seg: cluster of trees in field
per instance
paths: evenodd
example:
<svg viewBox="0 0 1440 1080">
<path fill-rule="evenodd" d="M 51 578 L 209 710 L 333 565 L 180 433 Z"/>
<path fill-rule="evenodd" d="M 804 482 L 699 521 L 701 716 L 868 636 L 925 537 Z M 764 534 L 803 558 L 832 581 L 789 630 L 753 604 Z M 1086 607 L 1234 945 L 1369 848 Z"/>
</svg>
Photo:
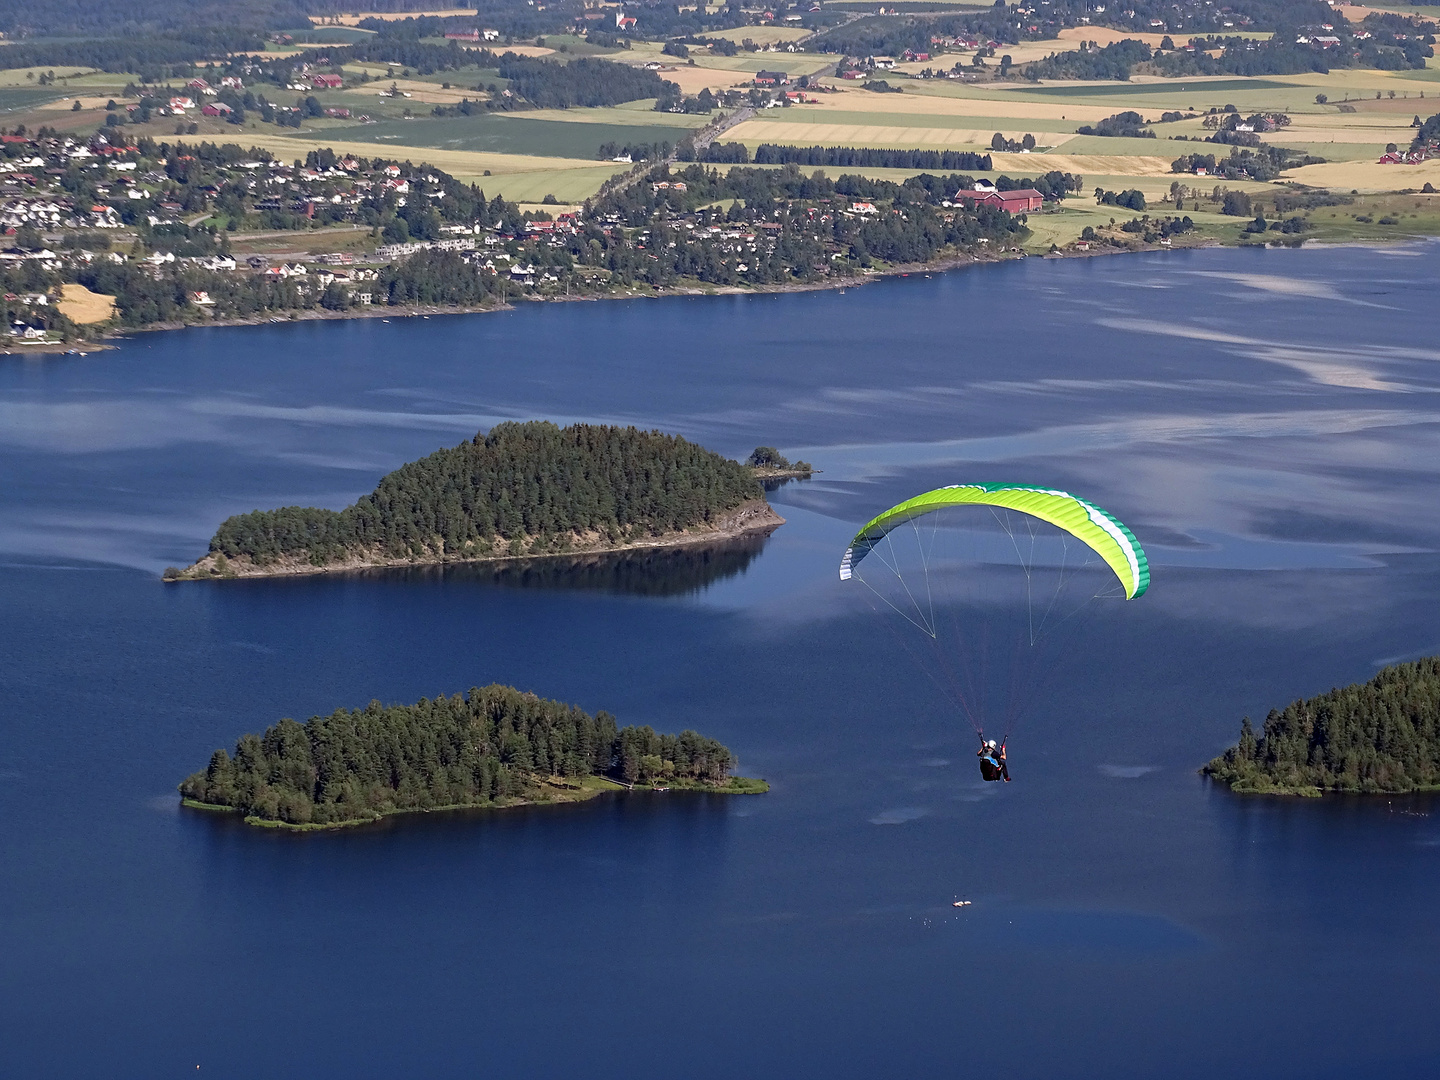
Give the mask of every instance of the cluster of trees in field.
<svg viewBox="0 0 1440 1080">
<path fill-rule="evenodd" d="M 668 139 L 656 142 L 646 143 L 630 143 L 620 144 L 613 142 L 602 143 L 597 151 L 597 158 L 601 160 L 612 160 L 618 157 L 628 157 L 634 162 L 663 160 L 669 156 L 673 148 Z"/>
<path fill-rule="evenodd" d="M 232 755 L 217 749 L 206 769 L 187 778 L 179 787 L 183 797 L 202 803 L 233 808 L 257 819 L 299 825 L 322 825 L 362 821 L 395 812 L 447 807 L 503 804 L 543 797 L 538 785 L 598 775 L 617 777 L 627 782 L 675 779 L 719 786 L 727 782 L 735 758 L 723 744 L 688 730 L 678 735 L 662 735 L 647 727 L 618 728 L 614 717 L 603 710 L 593 716 L 578 708 L 501 685 L 492 685 L 461 695 L 423 699 L 414 705 L 386 707 L 375 701 L 362 710 L 341 710 L 300 723 L 286 718 L 259 735 L 242 735 Z"/>
<path fill-rule="evenodd" d="M 756 165 L 794 164 L 808 167 L 812 166 L 850 168 L 887 168 L 956 171 L 967 170 L 988 171 L 993 167 L 990 155 L 954 150 L 904 150 L 835 146 L 796 147 L 761 143 L 756 149 L 753 160 Z"/>
<path fill-rule="evenodd" d="M 659 97 L 665 90 L 665 82 L 655 71 L 595 58 L 578 58 L 563 64 L 544 59 L 504 54 L 497 64 L 499 75 L 508 80 L 510 90 L 540 108 L 603 107 L 650 97 Z"/>
<path fill-rule="evenodd" d="M 744 144 L 739 142 L 721 143 L 717 141 L 709 144 L 697 152 L 688 140 L 681 144 L 677 157 L 681 162 L 699 161 L 709 164 L 747 164 L 750 160 L 749 148 Z"/>
<path fill-rule="evenodd" d="M 1094 194 L 1098 205 L 1112 205 L 1135 210 L 1146 210 L 1146 204 L 1145 194 L 1137 189 L 1129 189 L 1116 192 L 1097 187 Z"/>
<path fill-rule="evenodd" d="M 1418 128 L 1411 147 L 1417 149 L 1426 147 L 1435 142 L 1440 141 L 1440 112 L 1423 122 Z"/>
<path fill-rule="evenodd" d="M 1111 137 L 1156 138 L 1154 131 L 1147 127 L 1143 116 L 1137 112 L 1126 110 L 1101 120 L 1093 125 L 1083 125 L 1077 128 L 1077 134 Z"/>
<path fill-rule="evenodd" d="M 342 511 L 295 507 L 232 516 L 220 526 L 210 544 L 210 552 L 232 559 L 243 556 L 262 566 L 281 558 L 302 558 L 318 566 L 356 554 L 425 558 L 560 553 L 597 539 L 613 544 L 702 525 L 764 493 L 752 473 L 741 465 L 676 436 L 630 428 L 578 424 L 564 429 L 545 422 L 501 424 L 469 441 L 408 464 L 382 478 L 375 491 Z"/>
<path fill-rule="evenodd" d="M 1266 145 L 1254 149 L 1234 147 L 1229 156 L 1218 158 L 1214 155 L 1194 153 L 1182 155 L 1171 163 L 1172 173 L 1194 173 L 1197 168 L 1204 168 L 1207 174 L 1229 180 L 1250 179 L 1260 181 L 1274 181 L 1285 170 L 1324 162 L 1325 158 L 1301 154 L 1279 147 Z"/>
<path fill-rule="evenodd" d="M 1291 791 L 1311 789 L 1362 792 L 1403 792 L 1440 787 L 1440 657 L 1386 667 L 1368 682 L 1341 688 L 1270 712 L 1258 737 L 1248 717 L 1243 720 L 1238 744 L 1207 764 L 1202 772 L 1240 791 Z"/>
<path fill-rule="evenodd" d="M 1193 220 L 1187 215 L 1180 217 L 1167 217 L 1152 219 L 1146 214 L 1139 218 L 1134 218 L 1121 223 L 1120 230 L 1126 233 L 1142 234 L 1144 241 L 1149 242 L 1191 232 L 1195 228 Z M 1082 232 L 1082 239 L 1094 239 L 1094 232 L 1088 228 Z M 1091 235 L 1087 236 L 1083 234 L 1088 231 Z"/>
<path fill-rule="evenodd" d="M 1134 66 L 1151 58 L 1151 49 L 1140 40 L 1126 39 L 1097 48 L 1091 43 L 1083 43 L 1079 50 L 1057 53 L 1029 65 L 1024 71 L 1029 79 L 1128 80 Z"/>
</svg>

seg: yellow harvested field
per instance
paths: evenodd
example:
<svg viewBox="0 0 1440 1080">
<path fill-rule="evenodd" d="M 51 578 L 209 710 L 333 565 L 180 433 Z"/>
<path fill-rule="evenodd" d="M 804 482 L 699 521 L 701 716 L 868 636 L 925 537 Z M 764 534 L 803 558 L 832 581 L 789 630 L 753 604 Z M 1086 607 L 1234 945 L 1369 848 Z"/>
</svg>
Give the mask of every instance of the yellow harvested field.
<svg viewBox="0 0 1440 1080">
<path fill-rule="evenodd" d="M 677 84 L 685 94 L 698 94 L 700 90 L 708 88 L 712 90 L 752 85 L 751 73 L 697 66 L 693 67 L 686 66 L 660 71 L 659 76 L 663 79 Z"/>
<path fill-rule="evenodd" d="M 100 97 L 90 97 L 64 98 L 37 106 L 38 109 L 48 111 L 73 111 L 75 100 L 79 101 L 82 109 L 103 109 L 112 97 L 108 95 Z"/>
<path fill-rule="evenodd" d="M 308 150 L 328 147 L 342 155 L 429 163 L 457 177 L 468 180 L 483 176 L 487 169 L 497 176 L 516 173 L 553 172 L 596 168 L 595 160 L 428 148 L 392 143 L 347 142 L 330 138 L 322 131 L 311 131 L 289 136 L 257 130 L 246 134 L 246 145 L 257 145 L 269 150 L 283 160 L 302 158 Z"/>
<path fill-rule="evenodd" d="M 1382 144 L 1390 142 L 1408 146 L 1413 134 L 1409 128 L 1373 128 L 1369 129 L 1329 129 L 1285 130 L 1265 135 L 1264 141 L 1271 144 L 1283 146 L 1323 143 L 1356 144 Z"/>
<path fill-rule="evenodd" d="M 837 111 L 899 115 L 1009 117 L 1022 122 L 1026 119 L 1062 119 L 1084 122 L 1104 119 L 1119 110 L 1120 106 L 1093 106 L 1043 100 L 1024 99 L 1015 94 L 987 98 L 946 96 L 914 92 L 907 86 L 904 94 L 885 94 L 848 89 L 839 93 L 817 95 L 819 104 L 805 109 L 832 109 Z"/>
<path fill-rule="evenodd" d="M 512 52 L 518 55 L 528 57 L 540 57 L 553 55 L 555 50 L 548 47 L 528 45 L 508 45 L 499 50 L 503 52 Z M 493 43 L 486 45 L 482 44 L 475 46 L 471 46 L 472 49 L 489 49 L 494 52 L 498 47 Z"/>
<path fill-rule="evenodd" d="M 733 29 L 713 31 L 707 34 L 708 37 L 727 38 L 739 43 L 747 38 L 760 45 L 797 41 L 809 36 L 812 32 L 803 28 L 778 26 L 748 26 Z"/>
<path fill-rule="evenodd" d="M 766 142 L 795 145 L 834 145 L 906 149 L 987 149 L 996 129 L 965 129 L 925 127 L 858 125 L 753 120 L 742 123 L 726 133 L 725 139 L 750 143 Z M 1072 133 L 1043 133 L 1038 137 L 1046 145 L 1055 146 L 1075 137 Z M 1025 132 L 1017 128 L 1001 132 L 1009 138 L 1020 139 Z"/>
<path fill-rule="evenodd" d="M 62 299 L 58 301 L 57 306 L 66 317 L 79 324 L 90 324 L 104 322 L 113 317 L 115 309 L 115 298 L 111 296 L 92 292 L 79 283 L 67 283 L 62 286 Z"/>
<path fill-rule="evenodd" d="M 1428 182 L 1440 187 L 1440 159 L 1433 159 L 1418 165 L 1381 165 L 1373 161 L 1330 162 L 1289 170 L 1282 178 L 1317 187 L 1325 187 L 1340 191 L 1380 192 L 1421 187 Z"/>
<path fill-rule="evenodd" d="M 426 16 L 446 17 L 473 16 L 477 14 L 476 8 L 438 8 L 434 10 L 390 12 L 360 12 L 335 16 L 335 21 L 344 26 L 356 26 L 363 20 L 371 18 L 387 21 Z"/>
<path fill-rule="evenodd" d="M 1034 174 L 1058 170 L 1087 176 L 1096 174 L 1116 176 L 1169 176 L 1172 157 L 1129 155 L 1106 156 L 1102 155 L 1052 153 L 1032 154 L 992 153 L 994 171 Z"/>
</svg>

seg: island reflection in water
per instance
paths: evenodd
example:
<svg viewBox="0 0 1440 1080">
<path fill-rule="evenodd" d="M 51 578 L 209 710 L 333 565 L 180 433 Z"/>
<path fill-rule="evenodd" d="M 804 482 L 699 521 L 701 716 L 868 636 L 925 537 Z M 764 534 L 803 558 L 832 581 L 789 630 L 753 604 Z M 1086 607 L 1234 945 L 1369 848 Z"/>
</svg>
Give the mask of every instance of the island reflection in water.
<svg viewBox="0 0 1440 1080">
<path fill-rule="evenodd" d="M 501 563 L 462 563 L 362 570 L 346 575 L 356 578 L 383 576 L 388 583 L 428 583 L 469 584 L 517 589 L 574 590 L 656 597 L 691 596 L 716 583 L 742 574 L 764 549 L 771 533 L 750 534 L 721 542 L 680 547 L 520 559 Z"/>
</svg>

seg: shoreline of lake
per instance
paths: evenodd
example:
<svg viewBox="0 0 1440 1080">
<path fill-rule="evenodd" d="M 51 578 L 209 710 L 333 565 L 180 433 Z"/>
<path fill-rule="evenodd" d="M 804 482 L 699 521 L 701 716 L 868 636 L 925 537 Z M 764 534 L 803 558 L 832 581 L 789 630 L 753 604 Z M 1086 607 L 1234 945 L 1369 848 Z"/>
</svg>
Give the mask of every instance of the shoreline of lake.
<svg viewBox="0 0 1440 1080">
<path fill-rule="evenodd" d="M 1189 242 L 1183 238 L 1169 246 L 1151 245 L 1029 253 L 1021 251 L 956 255 L 924 263 L 904 264 L 836 279 L 755 286 L 723 285 L 635 288 L 627 292 L 594 293 L 569 296 L 530 296 L 508 301 L 461 305 L 418 304 L 366 306 L 337 311 L 318 308 L 234 318 L 158 322 L 138 327 L 116 327 L 103 331 L 99 337 L 81 342 L 49 342 L 0 352 L 0 356 L 87 354 L 112 349 L 136 334 L 203 328 L 248 327 L 319 321 L 336 321 L 378 318 L 382 320 L 489 313 L 512 311 L 527 303 L 569 303 L 713 296 L 761 296 L 853 289 L 886 279 L 947 272 L 970 267 L 1008 263 L 1030 258 L 1057 260 L 1165 252 L 1169 251 L 1272 246 L 1267 244 L 1228 244 L 1209 237 Z M 1329 242 L 1319 238 L 1305 239 L 1292 246 L 1381 248 L 1433 238 L 1412 233 L 1389 240 Z"/>
<path fill-rule="evenodd" d="M 317 566 L 301 560 L 273 563 L 262 567 L 229 559 L 220 565 L 218 553 L 209 553 L 177 574 L 165 573 L 163 581 L 211 581 L 308 576 L 378 569 L 395 569 L 427 566 L 502 565 L 531 561 L 561 559 L 639 551 L 650 551 L 708 545 L 760 534 L 768 535 L 786 522 L 763 498 L 740 504 L 708 528 L 696 526 L 644 540 L 618 544 L 601 544 L 559 552 L 529 552 L 513 555 L 402 557 L 365 557 Z"/>
<path fill-rule="evenodd" d="M 721 786 L 700 781 L 668 780 L 660 784 L 638 782 L 630 785 L 603 775 L 584 778 L 573 786 L 548 779 L 539 781 L 547 789 L 545 798 L 510 797 L 503 800 L 459 803 L 423 808 L 402 808 L 373 812 L 371 816 L 324 823 L 294 823 L 248 815 L 243 817 L 243 823 L 251 827 L 292 833 L 329 832 L 376 824 L 388 818 L 424 814 L 437 814 L 479 810 L 506 810 L 524 807 L 543 807 L 582 803 L 603 795 L 626 791 L 652 792 L 658 794 L 676 791 L 705 794 L 730 795 L 764 794 L 771 790 L 768 782 L 760 778 L 732 776 Z M 208 813 L 234 815 L 243 812 L 235 807 L 203 802 L 182 796 L 180 801 L 183 808 Z"/>
</svg>

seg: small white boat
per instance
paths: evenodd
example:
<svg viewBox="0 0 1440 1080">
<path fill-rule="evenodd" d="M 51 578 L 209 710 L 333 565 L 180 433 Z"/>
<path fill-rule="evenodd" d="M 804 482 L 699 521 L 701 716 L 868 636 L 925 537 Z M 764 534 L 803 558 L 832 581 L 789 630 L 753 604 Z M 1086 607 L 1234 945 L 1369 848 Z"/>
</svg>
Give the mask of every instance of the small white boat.
<svg viewBox="0 0 1440 1080">
<path fill-rule="evenodd" d="M 960 908 L 972 905 L 972 901 L 966 900 L 957 900 L 952 903 L 952 907 Z"/>
</svg>

